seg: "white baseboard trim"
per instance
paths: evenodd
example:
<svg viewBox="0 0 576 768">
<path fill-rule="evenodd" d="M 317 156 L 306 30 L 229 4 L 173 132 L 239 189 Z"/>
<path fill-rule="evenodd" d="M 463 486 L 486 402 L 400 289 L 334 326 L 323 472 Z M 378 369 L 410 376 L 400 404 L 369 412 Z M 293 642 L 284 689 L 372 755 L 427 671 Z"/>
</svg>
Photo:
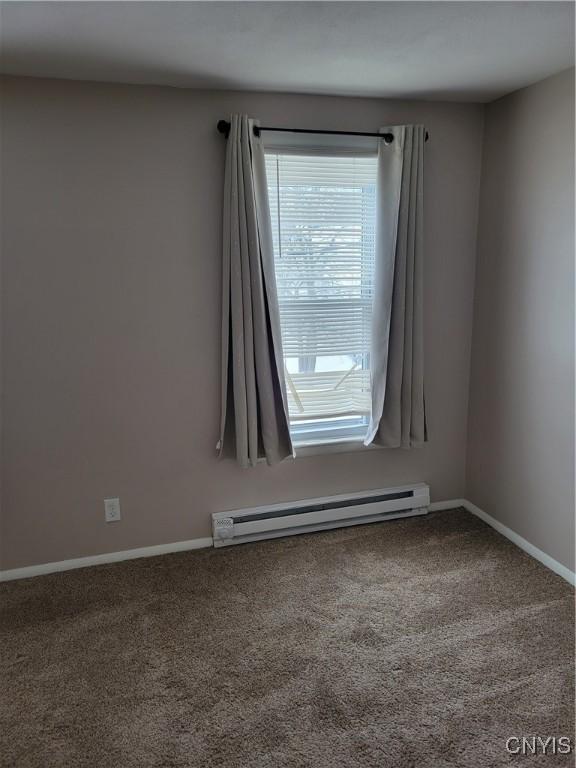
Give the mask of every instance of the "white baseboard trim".
<svg viewBox="0 0 576 768">
<path fill-rule="evenodd" d="M 149 557 L 204 548 L 213 547 L 213 541 L 211 537 L 204 537 L 190 540 L 109 553 L 42 564 L 8 570 L 0 571 L 0 582 L 33 577 L 58 572 L 88 567 L 96 565 L 115 563 L 127 560 Z"/>
<path fill-rule="evenodd" d="M 0 582 L 27 578 L 97 565 L 114 563 L 128 560 L 211 547 L 214 545 L 211 536 L 191 540 L 152 546 L 73 559 L 8 570 L 0 571 Z M 447 510 L 462 507 L 482 520 L 537 560 L 571 584 L 576 586 L 576 574 L 509 528 L 466 499 L 453 499 L 439 502 L 434 502 L 429 505 L 429 511 Z"/>
<path fill-rule="evenodd" d="M 527 553 L 574 586 L 576 585 L 576 574 L 568 568 L 538 548 L 471 502 L 465 499 L 455 499 L 442 502 L 433 502 L 429 507 L 429 511 L 436 511 L 452 509 L 462 507 L 482 520 Z"/>
<path fill-rule="evenodd" d="M 454 499 L 450 500 L 436 502 L 432 502 L 428 508 L 430 512 L 436 511 L 440 511 L 459 508 L 460 507 L 467 508 L 467 503 L 465 499 Z"/>
</svg>

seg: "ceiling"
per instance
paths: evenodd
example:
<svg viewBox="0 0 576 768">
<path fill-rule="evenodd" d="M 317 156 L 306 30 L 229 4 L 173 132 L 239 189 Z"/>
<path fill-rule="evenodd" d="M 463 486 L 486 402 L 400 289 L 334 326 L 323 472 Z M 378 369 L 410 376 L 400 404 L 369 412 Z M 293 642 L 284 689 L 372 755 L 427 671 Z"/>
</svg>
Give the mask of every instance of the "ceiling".
<svg viewBox="0 0 576 768">
<path fill-rule="evenodd" d="M 488 101 L 574 65 L 574 6 L 572 2 L 171 2 L 158 0 L 154 2 L 1 2 L 1 71 L 8 74 L 131 83 L 143 83 L 207 89 L 223 89 L 478 101 Z"/>
</svg>

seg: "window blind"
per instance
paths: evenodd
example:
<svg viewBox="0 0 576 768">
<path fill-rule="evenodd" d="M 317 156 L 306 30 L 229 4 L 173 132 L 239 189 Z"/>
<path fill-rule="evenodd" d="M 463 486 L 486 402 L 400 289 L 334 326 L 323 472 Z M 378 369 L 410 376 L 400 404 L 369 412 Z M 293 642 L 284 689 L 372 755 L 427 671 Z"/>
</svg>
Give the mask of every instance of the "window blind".
<svg viewBox="0 0 576 768">
<path fill-rule="evenodd" d="M 324 432 L 343 437 L 357 434 L 362 437 L 370 410 L 370 354 L 375 246 L 375 223 L 377 158 L 371 155 L 290 154 L 275 151 L 266 153 L 266 161 L 283 349 L 291 426 L 296 436 Z"/>
</svg>

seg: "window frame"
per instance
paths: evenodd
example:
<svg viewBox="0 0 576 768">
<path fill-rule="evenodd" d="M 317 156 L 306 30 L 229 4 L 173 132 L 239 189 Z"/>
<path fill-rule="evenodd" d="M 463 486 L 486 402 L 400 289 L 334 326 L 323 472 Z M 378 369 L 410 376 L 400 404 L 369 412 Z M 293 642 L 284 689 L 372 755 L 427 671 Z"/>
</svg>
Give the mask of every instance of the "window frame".
<svg viewBox="0 0 576 768">
<path fill-rule="evenodd" d="M 371 450 L 379 447 L 364 444 L 364 439 L 369 427 L 369 415 L 354 417 L 335 417 L 325 421 L 322 429 L 308 428 L 290 421 L 290 432 L 293 444 L 298 455 L 315 455 L 321 453 L 354 452 L 358 450 Z M 263 142 L 265 155 L 318 155 L 328 157 L 378 157 L 378 139 L 371 139 L 343 136 L 336 137 L 301 134 L 287 138 L 286 135 L 272 134 L 272 138 L 266 137 Z M 346 419 L 354 419 L 359 423 L 345 428 L 341 422 Z M 326 437 L 328 431 L 330 436 Z"/>
</svg>

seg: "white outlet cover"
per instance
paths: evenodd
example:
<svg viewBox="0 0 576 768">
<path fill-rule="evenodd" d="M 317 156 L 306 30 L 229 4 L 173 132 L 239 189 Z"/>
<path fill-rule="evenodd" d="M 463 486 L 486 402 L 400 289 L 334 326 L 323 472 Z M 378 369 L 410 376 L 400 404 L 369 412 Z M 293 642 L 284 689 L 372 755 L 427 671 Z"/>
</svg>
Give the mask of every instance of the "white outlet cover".
<svg viewBox="0 0 576 768">
<path fill-rule="evenodd" d="M 120 498 L 108 498 L 104 499 L 105 515 L 106 522 L 113 522 L 121 520 L 120 502 Z"/>
</svg>

